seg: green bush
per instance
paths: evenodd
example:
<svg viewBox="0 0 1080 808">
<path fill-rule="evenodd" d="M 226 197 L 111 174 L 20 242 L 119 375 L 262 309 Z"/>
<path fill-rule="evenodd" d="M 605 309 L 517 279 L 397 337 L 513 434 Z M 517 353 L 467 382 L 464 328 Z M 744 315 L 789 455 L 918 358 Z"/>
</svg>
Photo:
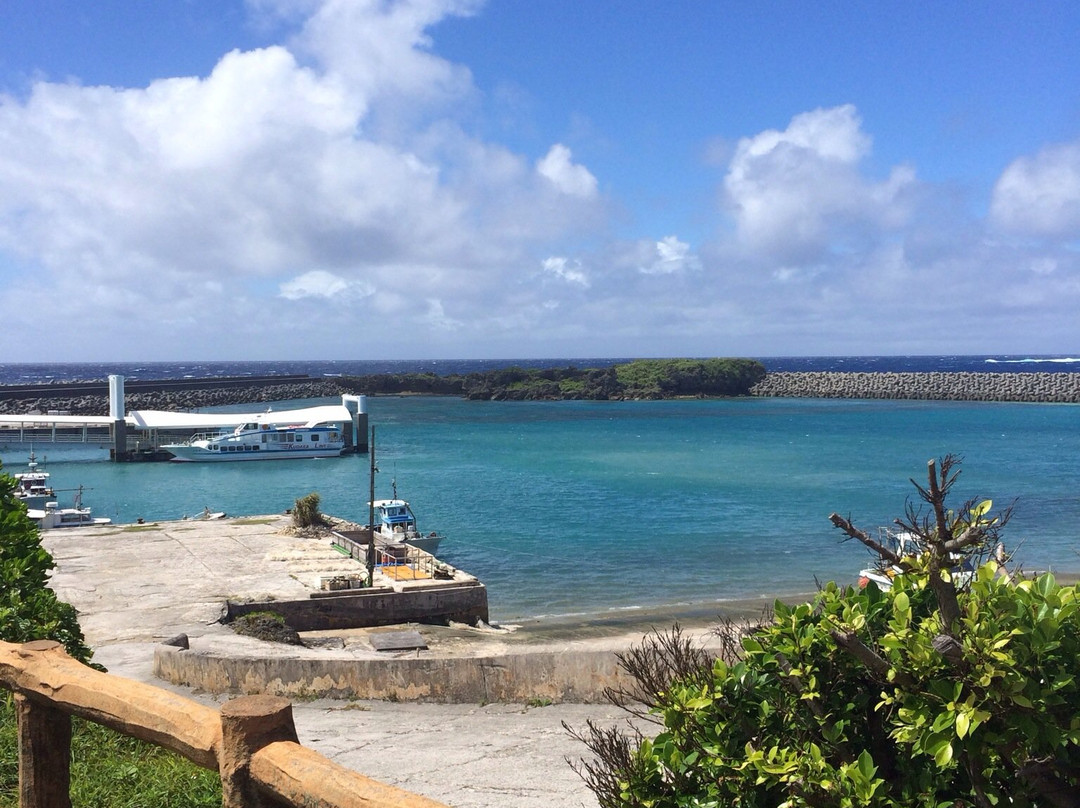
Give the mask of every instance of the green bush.
<svg viewBox="0 0 1080 808">
<path fill-rule="evenodd" d="M 49 573 L 56 566 L 52 556 L 41 544 L 39 530 L 29 518 L 25 504 L 14 495 L 16 480 L 0 468 L 0 640 L 17 643 L 40 639 L 51 639 L 62 643 L 69 654 L 80 661 L 89 662 L 92 653 L 85 643 L 74 608 L 58 599 L 53 591 L 47 587 Z"/>
<path fill-rule="evenodd" d="M 320 497 L 318 493 L 313 492 L 296 500 L 293 513 L 293 523 L 299 528 L 323 525 L 323 518 L 319 511 Z"/>
<path fill-rule="evenodd" d="M 971 501 L 954 513 L 943 506 L 956 476 L 954 460 L 946 457 L 939 476 L 931 463 L 929 487 L 919 489 L 930 513 L 910 508 L 901 525 L 918 537 L 922 552 L 897 559 L 904 571 L 887 592 L 872 584 L 861 590 L 827 583 L 811 603 L 792 606 L 777 603 L 770 620 L 747 631 L 728 625 L 722 629 L 732 653 L 713 661 L 673 637 L 654 636 L 621 660 L 637 687 L 614 696 L 629 705 L 634 696 L 663 727 L 654 738 L 633 737 L 591 726 L 578 734 L 596 757 L 578 768 L 603 806 L 855 807 L 1080 806 L 1080 686 L 1076 679 L 1080 647 L 1080 611 L 1077 587 L 1059 585 L 1050 575 L 1016 581 L 994 560 L 983 561 L 969 580 L 956 573 L 956 554 L 981 557 L 1008 517 L 987 518 L 985 505 Z M 855 539 L 870 538 L 835 515 L 833 520 Z"/>
</svg>

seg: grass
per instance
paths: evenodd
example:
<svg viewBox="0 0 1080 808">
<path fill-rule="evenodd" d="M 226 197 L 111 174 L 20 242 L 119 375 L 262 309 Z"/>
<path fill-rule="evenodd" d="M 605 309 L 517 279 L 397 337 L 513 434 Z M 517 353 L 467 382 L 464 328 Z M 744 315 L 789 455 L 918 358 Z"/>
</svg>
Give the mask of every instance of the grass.
<svg viewBox="0 0 1080 808">
<path fill-rule="evenodd" d="M 202 769 L 176 754 L 147 743 L 114 732 L 91 722 L 73 718 L 71 785 L 72 804 L 81 808 L 147 808 L 151 806 L 168 806 L 172 808 L 219 808 L 222 800 L 220 781 L 216 772 Z M 18 804 L 17 735 L 12 696 L 0 691 L 0 808 L 16 808 Z"/>
</svg>

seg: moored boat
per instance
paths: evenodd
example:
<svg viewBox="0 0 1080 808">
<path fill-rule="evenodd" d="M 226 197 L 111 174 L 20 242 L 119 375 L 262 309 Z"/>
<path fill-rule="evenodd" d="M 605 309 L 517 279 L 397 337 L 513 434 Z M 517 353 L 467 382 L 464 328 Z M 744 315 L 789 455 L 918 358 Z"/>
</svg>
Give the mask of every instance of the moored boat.
<svg viewBox="0 0 1080 808">
<path fill-rule="evenodd" d="M 418 530 L 416 518 L 408 502 L 397 497 L 396 480 L 393 485 L 392 499 L 376 500 L 371 504 L 374 515 L 374 533 L 377 539 L 383 542 L 407 544 L 434 555 L 444 537 L 433 531 L 425 535 Z"/>
<path fill-rule="evenodd" d="M 316 423 L 282 426 L 266 423 L 248 422 L 240 424 L 230 431 L 226 430 L 215 434 L 198 434 L 183 443 L 164 445 L 160 448 L 172 453 L 174 462 L 209 462 L 338 457 L 345 448 L 344 435 L 340 427 Z"/>
<path fill-rule="evenodd" d="M 882 591 L 891 589 L 896 578 L 904 573 L 903 567 L 882 560 L 875 566 L 863 569 L 859 572 L 858 585 L 861 590 L 873 581 Z M 895 532 L 884 528 L 879 530 L 881 543 L 902 558 L 907 557 L 916 558 L 924 552 L 920 546 L 918 537 L 908 532 Z M 972 566 L 968 559 L 956 555 L 953 559 L 954 565 L 951 571 L 955 581 L 962 585 L 971 581 L 974 574 Z"/>
<path fill-rule="evenodd" d="M 28 509 L 43 509 L 47 501 L 55 497 L 55 493 L 49 482 L 50 474 L 43 470 L 39 469 L 34 452 L 31 448 L 27 471 L 12 474 L 16 481 L 16 485 L 13 495 L 24 502 Z"/>
<path fill-rule="evenodd" d="M 41 530 L 59 528 L 109 525 L 112 520 L 107 517 L 93 517 L 91 507 L 82 506 L 82 489 L 81 485 L 77 490 L 72 508 L 60 508 L 57 501 L 47 501 L 42 508 L 28 508 L 27 514 L 37 525 Z"/>
</svg>

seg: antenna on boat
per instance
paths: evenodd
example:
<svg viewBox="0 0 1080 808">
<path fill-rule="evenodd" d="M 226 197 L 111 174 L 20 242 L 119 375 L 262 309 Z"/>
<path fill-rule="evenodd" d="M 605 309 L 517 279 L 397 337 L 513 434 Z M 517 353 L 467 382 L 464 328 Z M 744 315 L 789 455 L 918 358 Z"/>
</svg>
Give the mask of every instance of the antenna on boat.
<svg viewBox="0 0 1080 808">
<path fill-rule="evenodd" d="M 396 485 L 396 477 L 392 479 L 392 499 L 397 499 L 398 495 Z"/>
</svg>

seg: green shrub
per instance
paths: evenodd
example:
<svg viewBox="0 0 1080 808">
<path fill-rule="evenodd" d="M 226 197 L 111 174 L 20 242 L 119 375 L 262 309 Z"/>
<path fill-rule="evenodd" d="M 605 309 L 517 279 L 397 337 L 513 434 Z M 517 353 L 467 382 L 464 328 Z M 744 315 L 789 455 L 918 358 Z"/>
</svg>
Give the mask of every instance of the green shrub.
<svg viewBox="0 0 1080 808">
<path fill-rule="evenodd" d="M 620 659 L 636 686 L 615 696 L 629 706 L 636 697 L 663 727 L 653 738 L 635 737 L 591 726 L 578 734 L 596 757 L 578 768 L 603 806 L 853 807 L 1080 806 L 1080 685 L 1075 678 L 1080 651 L 1080 596 L 1075 586 L 1060 586 L 1051 575 L 1016 581 L 994 560 L 985 560 L 965 584 L 955 570 L 955 554 L 981 557 L 1009 516 L 988 518 L 985 505 L 972 500 L 954 513 L 945 508 L 945 498 L 956 478 L 955 461 L 946 457 L 939 476 L 931 463 L 929 486 L 918 489 L 930 513 L 910 507 L 900 525 L 918 537 L 921 553 L 897 559 L 904 571 L 887 592 L 872 584 L 861 590 L 827 583 L 811 603 L 792 606 L 776 603 L 772 618 L 746 632 L 729 625 L 721 629 L 731 652 L 715 660 L 693 650 L 677 635 L 656 635 Z M 833 521 L 859 541 L 869 537 L 834 514 Z"/>
<path fill-rule="evenodd" d="M 42 545 L 38 528 L 28 517 L 25 504 L 14 496 L 16 480 L 0 468 L 0 640 L 17 643 L 40 639 L 51 639 L 62 643 L 69 654 L 80 661 L 89 662 L 93 652 L 85 644 L 74 608 L 58 599 L 53 591 L 47 587 L 49 572 L 56 566 L 52 556 Z"/>
<path fill-rule="evenodd" d="M 215 772 L 203 770 L 177 755 L 150 744 L 130 738 L 90 722 L 74 719 L 72 745 L 72 801 L 74 805 L 131 808 L 147 805 L 167 805 L 179 808 L 210 808 L 221 804 L 220 780 Z M 25 505 L 14 496 L 15 479 L 0 472 L 0 640 L 17 643 L 46 638 L 61 642 L 71 656 L 87 664 L 93 654 L 85 642 L 74 608 L 58 599 L 47 586 L 49 572 L 56 566 L 51 556 L 41 545 L 38 529 L 27 516 Z M 0 808 L 15 808 L 18 804 L 17 730 L 12 695 L 0 690 Z"/>
<path fill-rule="evenodd" d="M 313 492 L 296 500 L 293 513 L 293 523 L 299 528 L 323 525 L 323 518 L 319 511 L 320 497 L 318 493 Z"/>
</svg>

